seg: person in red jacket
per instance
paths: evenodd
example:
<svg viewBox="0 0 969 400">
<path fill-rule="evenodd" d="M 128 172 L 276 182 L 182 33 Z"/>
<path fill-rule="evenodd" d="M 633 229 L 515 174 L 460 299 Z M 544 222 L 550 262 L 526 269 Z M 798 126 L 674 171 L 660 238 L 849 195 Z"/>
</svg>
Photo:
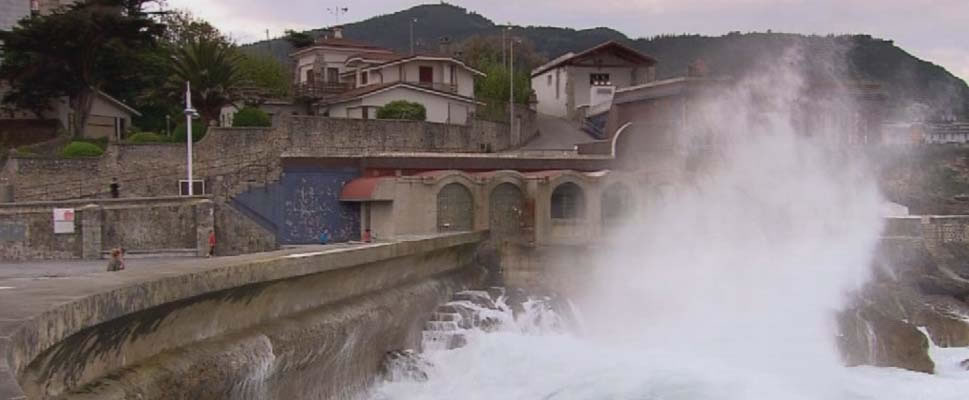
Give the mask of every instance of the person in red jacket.
<svg viewBox="0 0 969 400">
<path fill-rule="evenodd" d="M 209 251 L 207 257 L 211 257 L 215 255 L 216 239 L 216 237 L 214 231 L 215 230 L 211 230 L 208 239 Z"/>
</svg>

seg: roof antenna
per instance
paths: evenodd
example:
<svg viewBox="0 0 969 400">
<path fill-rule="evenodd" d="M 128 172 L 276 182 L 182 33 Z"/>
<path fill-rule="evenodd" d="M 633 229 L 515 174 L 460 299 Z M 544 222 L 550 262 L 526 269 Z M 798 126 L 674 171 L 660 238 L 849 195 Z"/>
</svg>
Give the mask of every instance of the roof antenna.
<svg viewBox="0 0 969 400">
<path fill-rule="evenodd" d="M 336 26 L 340 24 L 340 17 L 348 12 L 348 7 L 332 7 L 326 9 L 330 14 L 334 16 L 335 23 L 333 24 Z"/>
</svg>

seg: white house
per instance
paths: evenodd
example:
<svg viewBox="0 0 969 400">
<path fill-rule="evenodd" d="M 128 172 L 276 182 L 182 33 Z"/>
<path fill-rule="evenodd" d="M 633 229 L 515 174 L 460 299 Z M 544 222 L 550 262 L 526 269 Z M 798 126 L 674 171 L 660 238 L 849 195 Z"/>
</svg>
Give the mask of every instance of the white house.
<svg viewBox="0 0 969 400">
<path fill-rule="evenodd" d="M 538 100 L 537 109 L 539 113 L 564 118 L 581 118 L 585 109 L 597 107 L 609 102 L 616 89 L 643 84 L 655 80 L 655 59 L 629 47 L 614 41 L 609 41 L 578 53 L 567 53 L 533 70 L 531 74 L 532 86 Z"/>
<path fill-rule="evenodd" d="M 478 103 L 474 99 L 474 79 L 483 73 L 446 54 L 420 54 L 405 56 L 380 47 L 344 38 L 340 27 L 332 28 L 332 35 L 320 39 L 312 46 L 293 52 L 295 84 L 294 90 L 296 97 L 311 101 L 317 114 L 337 118 L 376 118 L 376 110 L 394 100 L 404 100 L 421 103 L 427 111 L 427 121 L 441 123 L 466 124 Z"/>
<path fill-rule="evenodd" d="M 474 80 L 476 76 L 485 76 L 482 72 L 468 66 L 461 61 L 447 55 L 419 54 L 411 56 L 402 56 L 385 61 L 370 59 L 368 55 L 358 55 L 347 60 L 348 72 L 344 75 L 346 80 L 355 84 L 354 89 L 328 100 L 321 107 L 321 114 L 333 117 L 358 118 L 376 118 L 377 109 L 394 100 L 406 100 L 424 105 L 427 113 L 427 121 L 440 123 L 465 124 L 479 102 L 474 101 Z"/>
<path fill-rule="evenodd" d="M 298 50 L 290 54 L 294 62 L 294 88 L 297 95 L 310 98 L 320 98 L 327 94 L 337 93 L 351 89 L 352 84 L 341 81 L 340 75 L 347 70 L 346 61 L 351 56 L 361 54 L 371 54 L 375 57 L 398 58 L 392 51 L 365 43 L 344 38 L 340 27 L 331 28 L 332 34 L 319 39 L 312 45 Z"/>
</svg>

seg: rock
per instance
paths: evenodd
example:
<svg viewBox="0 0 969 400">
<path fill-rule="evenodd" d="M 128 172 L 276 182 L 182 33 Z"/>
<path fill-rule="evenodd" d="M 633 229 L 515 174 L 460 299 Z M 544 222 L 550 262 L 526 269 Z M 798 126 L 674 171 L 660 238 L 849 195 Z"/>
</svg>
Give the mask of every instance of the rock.
<svg viewBox="0 0 969 400">
<path fill-rule="evenodd" d="M 395 350 L 387 353 L 381 366 L 381 374 L 386 380 L 391 381 L 410 380 L 420 382 L 428 381 L 427 371 L 434 366 L 429 362 L 423 359 L 420 354 L 410 350 Z"/>
<path fill-rule="evenodd" d="M 968 371 L 969 371 L 969 359 L 965 359 L 967 360 L 963 360 L 960 364 L 960 366 Z"/>
<path fill-rule="evenodd" d="M 498 310 L 498 308 L 488 292 L 484 291 L 473 291 L 469 290 L 467 291 L 463 291 L 456 293 L 453 297 L 453 301 L 466 301 L 484 308 L 494 310 Z"/>
<path fill-rule="evenodd" d="M 849 309 L 839 314 L 838 319 L 840 333 L 838 342 L 844 361 L 851 366 L 864 364 L 882 367 L 893 367 L 932 374 L 934 370 L 934 363 L 928 355 L 929 340 L 912 324 L 891 318 L 872 307 L 866 306 L 860 309 Z"/>
<path fill-rule="evenodd" d="M 488 287 L 487 291 L 493 301 L 497 303 L 501 298 L 505 296 L 505 287 L 495 286 L 493 287 Z"/>
<path fill-rule="evenodd" d="M 969 323 L 967 319 L 969 315 L 969 307 L 955 298 L 944 296 L 924 296 L 924 308 L 913 318 L 912 323 L 925 327 L 933 343 L 941 347 L 969 347 Z"/>
</svg>

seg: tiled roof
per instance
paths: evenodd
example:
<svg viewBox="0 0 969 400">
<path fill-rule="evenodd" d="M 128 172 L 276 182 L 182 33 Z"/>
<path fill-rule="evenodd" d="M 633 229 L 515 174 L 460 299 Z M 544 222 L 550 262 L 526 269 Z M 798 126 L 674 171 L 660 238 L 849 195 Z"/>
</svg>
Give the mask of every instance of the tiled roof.
<svg viewBox="0 0 969 400">
<path fill-rule="evenodd" d="M 575 54 L 569 53 L 559 57 L 533 70 L 532 76 L 539 75 L 547 71 L 558 67 L 559 66 L 569 64 L 574 61 L 597 52 L 605 50 L 611 50 L 621 57 L 631 62 L 642 64 L 654 64 L 658 61 L 656 59 L 639 51 L 615 41 L 611 40 Z"/>
</svg>

